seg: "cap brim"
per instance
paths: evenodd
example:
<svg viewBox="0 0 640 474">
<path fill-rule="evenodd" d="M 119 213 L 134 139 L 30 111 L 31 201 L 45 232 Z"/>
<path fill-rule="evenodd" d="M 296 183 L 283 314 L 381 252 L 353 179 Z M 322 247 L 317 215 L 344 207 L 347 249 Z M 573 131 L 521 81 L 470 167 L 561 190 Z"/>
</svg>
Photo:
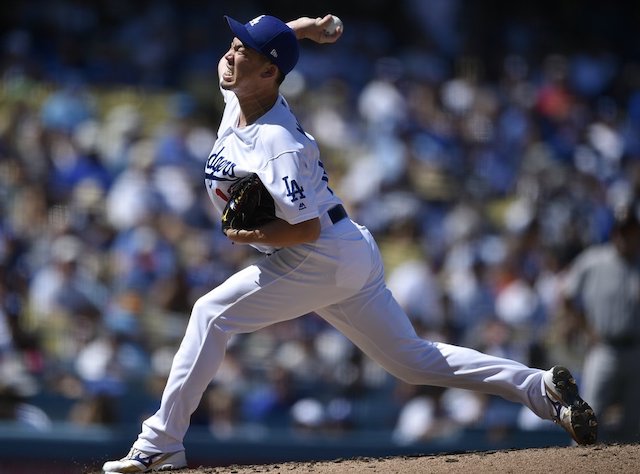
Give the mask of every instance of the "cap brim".
<svg viewBox="0 0 640 474">
<path fill-rule="evenodd" d="M 224 17 L 226 20 L 232 33 L 245 45 L 257 51 L 261 54 L 265 54 L 260 50 L 260 48 L 250 35 L 247 30 L 245 26 L 241 23 L 226 15 Z"/>
</svg>

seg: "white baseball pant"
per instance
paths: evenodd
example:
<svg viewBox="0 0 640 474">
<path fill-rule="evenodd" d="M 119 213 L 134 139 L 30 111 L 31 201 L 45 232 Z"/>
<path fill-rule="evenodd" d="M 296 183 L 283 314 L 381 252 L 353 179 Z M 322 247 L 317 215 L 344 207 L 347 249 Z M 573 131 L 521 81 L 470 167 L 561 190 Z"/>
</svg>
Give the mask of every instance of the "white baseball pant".
<svg viewBox="0 0 640 474">
<path fill-rule="evenodd" d="M 235 334 L 252 332 L 272 324 L 315 312 L 343 333 L 358 347 L 393 375 L 408 383 L 461 388 L 500 396 L 508 400 L 524 404 L 543 419 L 551 419 L 551 412 L 544 395 L 541 371 L 511 360 L 490 356 L 468 348 L 424 340 L 418 337 L 410 321 L 385 285 L 382 261 L 377 245 L 367 229 L 346 218 L 334 225 L 323 221 L 323 231 L 319 241 L 283 249 L 236 273 L 219 286 L 200 298 L 194 305 L 185 335 L 175 356 L 158 411 L 145 421 L 134 447 L 149 452 L 171 452 L 184 449 L 183 439 L 189 426 L 191 414 L 195 411 L 205 390 L 214 377 L 223 359 L 229 338 Z"/>
</svg>

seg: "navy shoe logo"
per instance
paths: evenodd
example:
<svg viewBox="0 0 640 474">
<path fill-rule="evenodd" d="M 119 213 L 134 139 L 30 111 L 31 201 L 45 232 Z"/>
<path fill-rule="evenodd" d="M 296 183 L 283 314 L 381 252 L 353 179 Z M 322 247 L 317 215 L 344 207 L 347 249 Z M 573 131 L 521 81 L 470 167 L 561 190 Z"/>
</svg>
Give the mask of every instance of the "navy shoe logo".
<svg viewBox="0 0 640 474">
<path fill-rule="evenodd" d="M 139 462 L 143 465 L 148 468 L 156 461 L 165 455 L 162 453 L 158 453 L 147 455 L 139 451 L 132 459 Z"/>
</svg>

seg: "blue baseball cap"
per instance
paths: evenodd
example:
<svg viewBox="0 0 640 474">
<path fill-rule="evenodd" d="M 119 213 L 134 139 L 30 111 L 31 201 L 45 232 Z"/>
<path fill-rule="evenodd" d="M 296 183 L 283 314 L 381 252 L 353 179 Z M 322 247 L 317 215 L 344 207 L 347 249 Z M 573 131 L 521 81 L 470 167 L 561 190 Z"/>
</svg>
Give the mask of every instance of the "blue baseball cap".
<svg viewBox="0 0 640 474">
<path fill-rule="evenodd" d="M 256 50 L 265 56 L 280 69 L 283 74 L 287 74 L 296 66 L 299 56 L 298 41 L 294 32 L 286 23 L 275 17 L 267 15 L 262 15 L 257 17 L 245 24 L 239 22 L 225 15 L 229 27 L 233 33 L 244 45 Z"/>
</svg>

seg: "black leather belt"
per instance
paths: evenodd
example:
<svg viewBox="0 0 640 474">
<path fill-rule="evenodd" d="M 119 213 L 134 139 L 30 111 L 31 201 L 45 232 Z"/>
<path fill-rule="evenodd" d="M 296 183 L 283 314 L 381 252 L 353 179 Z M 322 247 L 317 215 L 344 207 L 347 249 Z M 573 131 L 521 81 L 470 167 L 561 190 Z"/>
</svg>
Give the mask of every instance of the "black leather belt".
<svg viewBox="0 0 640 474">
<path fill-rule="evenodd" d="M 348 216 L 343 206 L 339 204 L 331 208 L 327 213 L 332 223 L 335 224 Z"/>
</svg>

